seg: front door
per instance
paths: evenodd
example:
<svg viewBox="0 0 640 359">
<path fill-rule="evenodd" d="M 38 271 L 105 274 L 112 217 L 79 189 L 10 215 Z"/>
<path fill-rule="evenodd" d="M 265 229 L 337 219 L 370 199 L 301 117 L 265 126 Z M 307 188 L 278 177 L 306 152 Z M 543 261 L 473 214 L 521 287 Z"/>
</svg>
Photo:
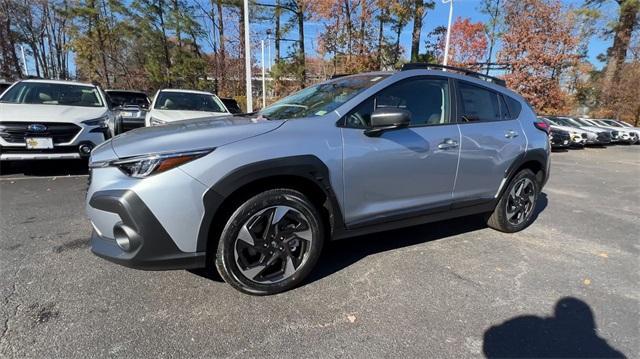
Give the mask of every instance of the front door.
<svg viewBox="0 0 640 359">
<path fill-rule="evenodd" d="M 388 221 L 416 214 L 447 209 L 451 201 L 459 152 L 460 133 L 457 126 L 451 119 L 450 85 L 448 79 L 435 77 L 412 77 L 393 84 L 366 100 L 346 115 L 343 122 L 344 210 L 346 225 L 352 227 L 382 221 Z M 363 130 L 369 127 L 371 114 L 376 108 L 395 107 L 407 110 L 411 113 L 411 127 L 388 131 L 377 137 L 367 137 Z"/>
</svg>

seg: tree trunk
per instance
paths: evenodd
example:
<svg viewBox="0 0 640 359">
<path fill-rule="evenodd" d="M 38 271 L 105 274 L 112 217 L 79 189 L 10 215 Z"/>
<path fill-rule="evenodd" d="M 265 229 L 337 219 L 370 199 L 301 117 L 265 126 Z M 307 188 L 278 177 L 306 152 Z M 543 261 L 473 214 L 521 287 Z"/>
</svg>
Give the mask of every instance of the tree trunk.
<svg viewBox="0 0 640 359">
<path fill-rule="evenodd" d="M 171 62 L 166 31 L 164 19 L 164 10 L 163 12 L 164 4 L 164 0 L 158 0 L 158 16 L 160 23 L 162 34 L 163 48 L 165 59 L 166 73 L 166 77 L 165 82 L 166 80 L 167 85 L 171 85 L 170 71 L 171 67 Z"/>
<path fill-rule="evenodd" d="M 630 42 L 631 36 L 636 25 L 638 13 L 640 10 L 640 2 L 636 0 L 618 0 L 620 7 L 620 15 L 617 24 L 614 29 L 615 32 L 613 45 L 608 51 L 609 58 L 605 75 L 605 82 L 612 86 L 616 83 L 619 78 L 621 67 L 625 60 Z"/>
<path fill-rule="evenodd" d="M 380 15 L 379 20 L 378 45 L 377 58 L 378 70 L 382 70 L 382 47 L 383 43 L 385 18 L 386 10 L 381 10 L 383 11 Z"/>
<path fill-rule="evenodd" d="M 420 38 L 422 27 L 424 11 L 424 5 L 423 0 L 414 0 L 414 4 L 415 6 L 414 10 L 413 23 L 412 38 L 411 47 L 411 62 L 417 62 L 419 56 Z"/>
<path fill-rule="evenodd" d="M 219 48 L 220 55 L 219 59 L 218 68 L 220 76 L 223 80 L 218 85 L 221 91 L 225 88 L 225 84 L 224 77 L 225 79 L 226 56 L 226 52 L 225 43 L 226 41 L 224 31 L 224 26 L 223 11 L 222 0 L 217 0 L 218 26 Z"/>
<path fill-rule="evenodd" d="M 349 0 L 344 0 L 345 14 L 346 18 L 347 34 L 347 51 L 348 59 L 351 60 L 352 50 L 352 31 L 351 10 Z"/>
<path fill-rule="evenodd" d="M 281 13 L 280 0 L 276 0 L 275 15 L 275 22 L 276 20 L 275 27 L 275 63 L 278 64 L 280 60 L 280 41 L 281 37 L 280 32 L 280 19 Z"/>
<path fill-rule="evenodd" d="M 487 58 L 487 62 L 486 75 L 489 75 L 491 65 L 490 64 L 492 60 L 494 47 L 495 46 L 496 28 L 498 20 L 498 16 L 500 3 L 500 0 L 496 0 L 495 11 L 491 16 L 491 31 L 489 35 L 489 46 Z"/>
</svg>

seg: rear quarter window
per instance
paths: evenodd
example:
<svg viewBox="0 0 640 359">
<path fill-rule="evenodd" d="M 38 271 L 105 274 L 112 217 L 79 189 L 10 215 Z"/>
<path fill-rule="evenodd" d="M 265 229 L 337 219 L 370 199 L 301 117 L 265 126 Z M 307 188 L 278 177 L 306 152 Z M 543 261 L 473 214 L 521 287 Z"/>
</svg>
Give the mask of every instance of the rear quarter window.
<svg viewBox="0 0 640 359">
<path fill-rule="evenodd" d="M 507 107 L 509 111 L 510 117 L 511 119 L 515 119 L 519 117 L 520 113 L 521 113 L 522 107 L 521 103 L 517 100 L 513 99 L 513 98 L 506 95 L 504 95 L 504 98 L 506 102 Z"/>
</svg>

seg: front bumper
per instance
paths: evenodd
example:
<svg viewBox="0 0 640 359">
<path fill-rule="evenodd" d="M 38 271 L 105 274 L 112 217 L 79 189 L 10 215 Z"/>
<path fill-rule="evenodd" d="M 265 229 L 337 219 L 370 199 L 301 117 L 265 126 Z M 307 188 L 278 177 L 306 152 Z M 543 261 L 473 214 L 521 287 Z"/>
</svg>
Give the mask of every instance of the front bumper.
<svg viewBox="0 0 640 359">
<path fill-rule="evenodd" d="M 121 220 L 114 225 L 114 240 L 101 234 L 95 224 L 91 239 L 91 251 L 98 256 L 115 263 L 132 268 L 147 270 L 157 270 L 203 268 L 206 264 L 206 252 L 184 252 L 180 250 L 167 232 L 143 201 L 132 190 L 106 190 L 93 193 L 88 204 L 95 209 L 117 215 Z"/>
</svg>

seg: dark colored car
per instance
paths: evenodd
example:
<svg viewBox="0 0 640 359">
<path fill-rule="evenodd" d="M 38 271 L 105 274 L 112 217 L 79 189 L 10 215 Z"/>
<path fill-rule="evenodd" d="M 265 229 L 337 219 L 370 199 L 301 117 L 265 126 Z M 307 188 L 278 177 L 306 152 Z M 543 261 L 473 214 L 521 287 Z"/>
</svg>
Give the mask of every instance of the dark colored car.
<svg viewBox="0 0 640 359">
<path fill-rule="evenodd" d="M 223 103 L 230 113 L 235 114 L 243 113 L 243 112 L 238 103 L 235 99 L 231 98 L 220 98 L 220 99 Z"/>
<path fill-rule="evenodd" d="M 115 126 L 115 134 L 119 134 L 138 127 L 144 127 L 145 123 L 145 116 L 149 108 L 150 102 L 149 98 L 144 92 L 127 90 L 105 90 L 110 99 L 111 106 L 115 108 L 117 114 Z"/>
<path fill-rule="evenodd" d="M 565 149 L 571 147 L 571 137 L 569 132 L 557 129 L 551 128 L 549 133 L 549 137 L 552 149 Z"/>
</svg>

